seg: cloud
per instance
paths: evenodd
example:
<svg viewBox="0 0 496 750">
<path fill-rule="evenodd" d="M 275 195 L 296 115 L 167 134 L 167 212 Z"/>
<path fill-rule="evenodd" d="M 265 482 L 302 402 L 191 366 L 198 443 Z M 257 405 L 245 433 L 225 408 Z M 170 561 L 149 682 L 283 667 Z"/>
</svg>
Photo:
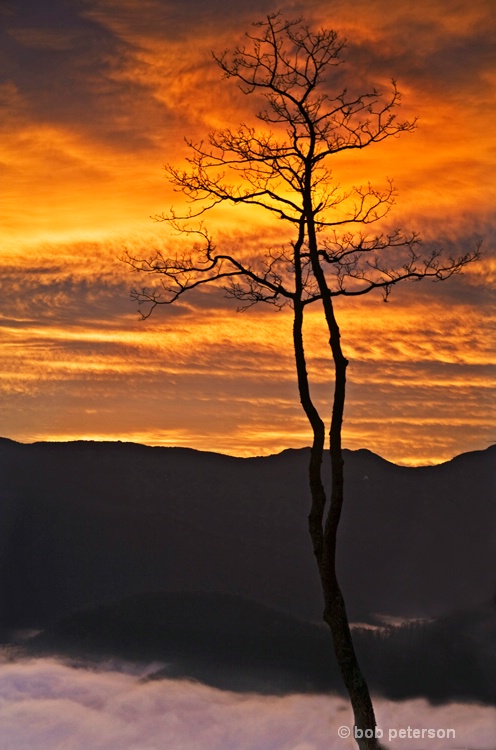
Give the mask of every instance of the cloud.
<svg viewBox="0 0 496 750">
<path fill-rule="evenodd" d="M 35 257 L 9 254 L 4 260 L 0 313 L 2 328 L 0 390 L 4 398 L 3 433 L 26 442 L 37 439 L 123 439 L 161 445 L 183 445 L 241 455 L 264 454 L 309 444 L 311 435 L 297 396 L 291 338 L 291 312 L 259 307 L 238 315 L 232 302 L 223 299 L 221 290 L 191 296 L 184 304 L 158 310 L 150 320 L 140 322 L 128 294 L 138 278 L 117 260 L 123 245 L 116 241 L 42 247 Z M 493 439 L 493 321 L 488 301 L 482 318 L 479 308 L 492 266 L 487 258 L 485 272 L 443 284 L 412 284 L 396 290 L 387 306 L 377 297 L 338 301 L 337 308 L 346 356 L 350 357 L 348 398 L 344 428 L 344 446 L 355 449 L 370 445 L 387 459 L 414 464 L 445 460 L 462 451 L 483 448 Z M 329 384 L 332 374 L 325 326 L 317 310 L 308 314 L 306 325 L 308 365 L 314 385 L 311 393 L 329 417 Z M 142 236 L 125 243 L 132 251 L 143 252 Z M 162 238 L 150 236 L 150 246 L 167 246 Z M 253 253 L 253 241 L 244 243 L 245 252 Z M 220 241 L 237 241 L 236 236 L 227 233 Z M 22 341 L 22 366 L 17 354 Z"/>
<path fill-rule="evenodd" d="M 139 103 L 140 92 L 130 81 L 124 82 L 114 75 L 114 71 L 130 53 L 125 44 L 105 29 L 82 16 L 82 4 L 78 2 L 70 4 L 56 0 L 51 7 L 53 13 L 47 12 L 40 15 L 34 3 L 27 3 L 25 9 L 16 8 L 6 21 L 3 36 L 4 61 L 3 74 L 7 79 L 15 79 L 28 105 L 27 120 L 32 126 L 43 126 L 86 135 L 95 141 L 131 146 L 143 146 L 143 129 L 140 134 L 129 118 L 129 106 L 132 101 L 145 112 L 148 104 L 144 97 Z"/>
<path fill-rule="evenodd" d="M 175 252 L 178 240 L 162 225 L 154 227 L 149 217 L 184 203 L 163 178 L 162 163 L 182 164 L 187 151 L 182 136 L 201 140 L 211 129 L 253 120 L 258 106 L 221 77 L 210 52 L 233 46 L 255 20 L 277 6 L 251 2 L 239 7 L 214 0 L 180 3 L 157 0 L 55 0 L 47 8 L 32 0 L 3 4 L 0 165 L 4 191 L 0 321 L 2 328 L 0 389 L 5 399 L 3 430 L 17 438 L 76 436 L 145 437 L 147 442 L 171 441 L 245 454 L 309 443 L 295 388 L 289 317 L 255 309 L 239 317 L 220 291 L 192 295 L 181 305 L 158 310 L 148 322 L 139 324 L 127 290 L 147 280 L 129 273 L 116 259 L 127 249 L 145 254 L 157 248 Z M 400 117 L 420 116 L 418 132 L 351 157 L 336 157 L 335 176 L 343 185 L 383 183 L 387 176 L 395 177 L 400 195 L 390 221 L 421 232 L 428 248 L 441 245 L 457 254 L 471 249 L 482 235 L 485 259 L 446 284 L 406 285 L 388 304 L 337 302 L 345 346 L 351 359 L 349 413 L 345 426 L 346 441 L 354 448 L 371 436 L 374 420 L 381 420 L 380 398 L 387 400 L 391 433 L 381 448 L 388 457 L 413 460 L 398 448 L 411 443 L 417 460 L 426 460 L 429 447 L 436 444 L 436 457 L 446 457 L 488 440 L 487 398 L 493 349 L 491 293 L 494 280 L 494 167 L 492 108 L 493 49 L 488 42 L 494 22 L 490 1 L 448 1 L 443 7 L 421 0 L 417 4 L 337 0 L 332 6 L 311 0 L 285 5 L 288 18 L 303 14 L 317 25 L 329 24 L 349 38 L 345 65 L 354 86 L 387 85 L 391 76 L 397 76 L 404 96 Z M 208 226 L 218 244 L 253 256 L 267 238 L 267 248 L 289 241 L 278 222 L 269 229 L 260 214 L 224 208 L 210 214 Z M 320 404 L 329 405 L 327 337 L 310 315 L 308 355 Z M 470 404 L 464 427 L 454 424 L 453 394 Z M 424 426 L 427 404 L 444 427 Z M 375 389 L 368 396 L 358 377 Z"/>
<path fill-rule="evenodd" d="M 337 697 L 295 695 L 275 697 L 223 692 L 192 682 L 167 680 L 144 682 L 140 679 L 147 671 L 144 667 L 141 673 L 124 665 L 95 669 L 75 668 L 48 658 L 30 661 L 8 662 L 0 665 L 0 718 L 3 750 L 101 750 L 157 750 L 167 745 L 168 750 L 233 750 L 326 750 L 343 750 L 354 747 L 352 740 L 341 740 L 337 733 L 338 727 L 352 725 L 351 713 L 345 701 Z M 435 707 L 422 700 L 391 704 L 380 699 L 376 702 L 378 723 L 387 736 L 389 729 L 411 728 L 454 729 L 457 736 L 452 748 L 465 747 L 493 750 L 496 713 L 493 708 L 474 705 L 453 704 Z M 407 743 L 410 749 L 446 750 L 450 746 L 442 739 L 424 741 L 412 739 Z M 400 750 L 406 741 L 401 739 L 388 743 L 392 750 Z"/>
</svg>

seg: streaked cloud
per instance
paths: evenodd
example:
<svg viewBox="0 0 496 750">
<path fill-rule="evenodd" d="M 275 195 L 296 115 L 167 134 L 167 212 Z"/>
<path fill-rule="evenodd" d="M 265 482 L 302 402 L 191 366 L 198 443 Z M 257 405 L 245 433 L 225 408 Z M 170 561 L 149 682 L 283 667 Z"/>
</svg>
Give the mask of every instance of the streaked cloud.
<svg viewBox="0 0 496 750">
<path fill-rule="evenodd" d="M 159 0 L 93 0 L 68 4 L 57 0 L 48 7 L 25 0 L 3 4 L 0 168 L 3 174 L 3 231 L 0 309 L 0 391 L 4 400 L 2 433 L 21 440 L 102 437 L 207 448 L 249 456 L 308 443 L 309 435 L 294 385 L 290 320 L 285 311 L 253 310 L 239 315 L 221 293 L 193 294 L 183 305 L 159 309 L 150 320 L 140 323 L 128 298 L 129 287 L 146 282 L 117 260 L 127 251 L 138 254 L 160 249 L 173 253 L 179 241 L 149 219 L 180 200 L 164 179 L 163 162 L 181 162 L 187 152 L 182 137 L 203 138 L 209 129 L 253 119 L 256 107 L 220 76 L 210 52 L 228 47 L 255 20 L 276 7 L 255 0 L 239 8 L 215 1 L 178 3 Z M 336 159 L 336 177 L 344 186 L 394 177 L 400 194 L 390 223 L 421 231 L 427 249 L 441 246 L 455 254 L 469 250 L 483 237 L 484 259 L 445 284 L 412 284 L 396 290 L 387 306 L 377 299 L 338 301 L 344 346 L 351 361 L 345 444 L 354 448 L 372 444 L 388 459 L 416 463 L 445 459 L 493 440 L 494 326 L 494 173 L 496 152 L 492 116 L 494 96 L 494 16 L 490 1 L 403 4 L 337 1 L 331 7 L 317 1 L 287 5 L 286 12 L 338 28 L 348 39 L 346 66 L 357 86 L 386 85 L 394 75 L 404 95 L 401 117 L 420 116 L 417 132 L 353 157 Z M 289 240 L 256 213 L 222 210 L 214 213 L 208 223 L 217 243 L 253 256 L 263 236 L 271 247 Z M 328 410 L 326 331 L 312 313 L 307 320 L 309 365 L 315 377 L 315 398 Z"/>
</svg>

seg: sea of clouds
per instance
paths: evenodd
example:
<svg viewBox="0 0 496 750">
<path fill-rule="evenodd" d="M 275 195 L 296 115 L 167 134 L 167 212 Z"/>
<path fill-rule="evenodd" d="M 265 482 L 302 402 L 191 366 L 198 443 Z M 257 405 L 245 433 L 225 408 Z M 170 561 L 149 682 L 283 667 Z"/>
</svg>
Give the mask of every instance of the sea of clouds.
<svg viewBox="0 0 496 750">
<path fill-rule="evenodd" d="M 161 750 L 345 750 L 356 747 L 352 739 L 340 739 L 338 728 L 351 726 L 351 713 L 344 699 L 319 695 L 291 695 L 280 697 L 225 692 L 187 680 L 145 680 L 156 664 L 141 669 L 125 664 L 103 664 L 89 668 L 64 663 L 52 658 L 5 660 L 0 666 L 0 750 Z M 386 744 L 393 750 L 496 750 L 496 709 L 486 706 L 463 704 L 432 706 L 422 699 L 393 703 L 378 699 L 376 703 L 378 722 L 387 740 L 388 730 L 431 728 L 437 730 L 455 729 L 456 740 L 399 738 Z"/>
</svg>

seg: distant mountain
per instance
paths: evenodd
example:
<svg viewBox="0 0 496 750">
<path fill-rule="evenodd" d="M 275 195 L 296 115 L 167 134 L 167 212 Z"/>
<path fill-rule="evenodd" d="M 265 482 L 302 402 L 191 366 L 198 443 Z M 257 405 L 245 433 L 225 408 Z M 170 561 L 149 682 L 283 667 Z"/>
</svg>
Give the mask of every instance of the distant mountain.
<svg viewBox="0 0 496 750">
<path fill-rule="evenodd" d="M 289 450 L 275 456 L 243 459 L 179 448 L 156 448 L 133 444 L 84 442 L 19 444 L 3 438 L 0 442 L 0 623 L 5 633 L 16 628 L 43 627 L 74 611 L 155 590 L 213 592 L 240 595 L 310 621 L 321 621 L 322 603 L 306 523 L 309 507 L 307 476 L 308 450 Z M 439 466 L 416 468 L 398 467 L 365 450 L 345 453 L 346 501 L 339 538 L 339 570 L 351 619 L 370 621 L 376 612 L 397 616 L 438 615 L 488 602 L 495 593 L 496 511 L 495 446 L 484 451 L 465 454 Z"/>
<path fill-rule="evenodd" d="M 162 661 L 165 665 L 153 677 L 182 677 L 193 678 L 222 689 L 270 693 L 343 691 L 327 628 L 303 621 L 256 603 L 232 595 L 183 592 L 177 593 L 154 592 L 74 614 L 27 642 L 28 652 L 35 655 L 62 654 L 77 660 L 119 658 L 144 662 Z M 496 606 L 488 605 L 430 622 L 420 622 L 377 630 L 357 629 L 354 635 L 355 645 L 372 690 L 391 699 L 404 699 L 421 696 L 442 702 L 475 700 L 491 703 L 496 701 L 496 653 L 494 646 L 496 623 Z"/>
</svg>

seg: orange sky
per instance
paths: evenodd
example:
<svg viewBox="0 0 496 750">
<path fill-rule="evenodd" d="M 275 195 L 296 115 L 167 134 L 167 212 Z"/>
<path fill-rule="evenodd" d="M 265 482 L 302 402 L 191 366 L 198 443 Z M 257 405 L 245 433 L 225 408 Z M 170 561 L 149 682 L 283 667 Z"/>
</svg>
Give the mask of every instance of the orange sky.
<svg viewBox="0 0 496 750">
<path fill-rule="evenodd" d="M 309 430 L 297 398 L 290 338 L 291 314 L 258 307 L 241 314 L 214 289 L 184 300 L 183 305 L 159 309 L 147 322 L 140 322 L 128 294 L 136 279 L 118 259 L 125 250 L 144 252 L 173 243 L 165 226 L 149 218 L 182 201 L 168 186 L 162 167 L 165 162 L 179 163 L 186 154 L 183 136 L 201 139 L 209 130 L 253 118 L 253 104 L 220 76 L 209 51 L 223 49 L 277 4 L 247 2 L 242 9 L 213 0 L 176 3 L 159 0 L 54 0 L 49 7 L 34 0 L 0 1 L 2 28 L 0 98 L 1 223 L 0 386 L 2 404 L 0 435 L 23 441 L 85 438 L 133 440 L 155 444 L 179 445 L 243 455 L 268 453 L 309 443 Z M 396 289 L 388 306 L 372 294 L 368 299 L 337 301 L 346 355 L 351 359 L 344 436 L 346 448 L 368 447 L 393 461 L 430 464 L 494 442 L 494 326 L 496 141 L 494 123 L 496 69 L 494 8 L 491 0 L 446 0 L 442 3 L 371 0 L 311 1 L 284 5 L 286 16 L 304 15 L 310 22 L 335 28 L 347 38 L 346 65 L 352 82 L 385 85 L 394 76 L 403 95 L 402 117 L 420 117 L 417 131 L 347 158 L 336 158 L 336 176 L 342 184 L 382 183 L 392 176 L 399 192 L 393 224 L 420 231 L 426 241 L 463 253 L 483 237 L 484 259 L 444 284 L 415 284 Z M 307 321 L 316 399 L 329 412 L 328 354 L 317 310 Z M 235 209 L 212 216 L 208 226 L 218 242 L 253 241 L 253 220 Z"/>
</svg>

